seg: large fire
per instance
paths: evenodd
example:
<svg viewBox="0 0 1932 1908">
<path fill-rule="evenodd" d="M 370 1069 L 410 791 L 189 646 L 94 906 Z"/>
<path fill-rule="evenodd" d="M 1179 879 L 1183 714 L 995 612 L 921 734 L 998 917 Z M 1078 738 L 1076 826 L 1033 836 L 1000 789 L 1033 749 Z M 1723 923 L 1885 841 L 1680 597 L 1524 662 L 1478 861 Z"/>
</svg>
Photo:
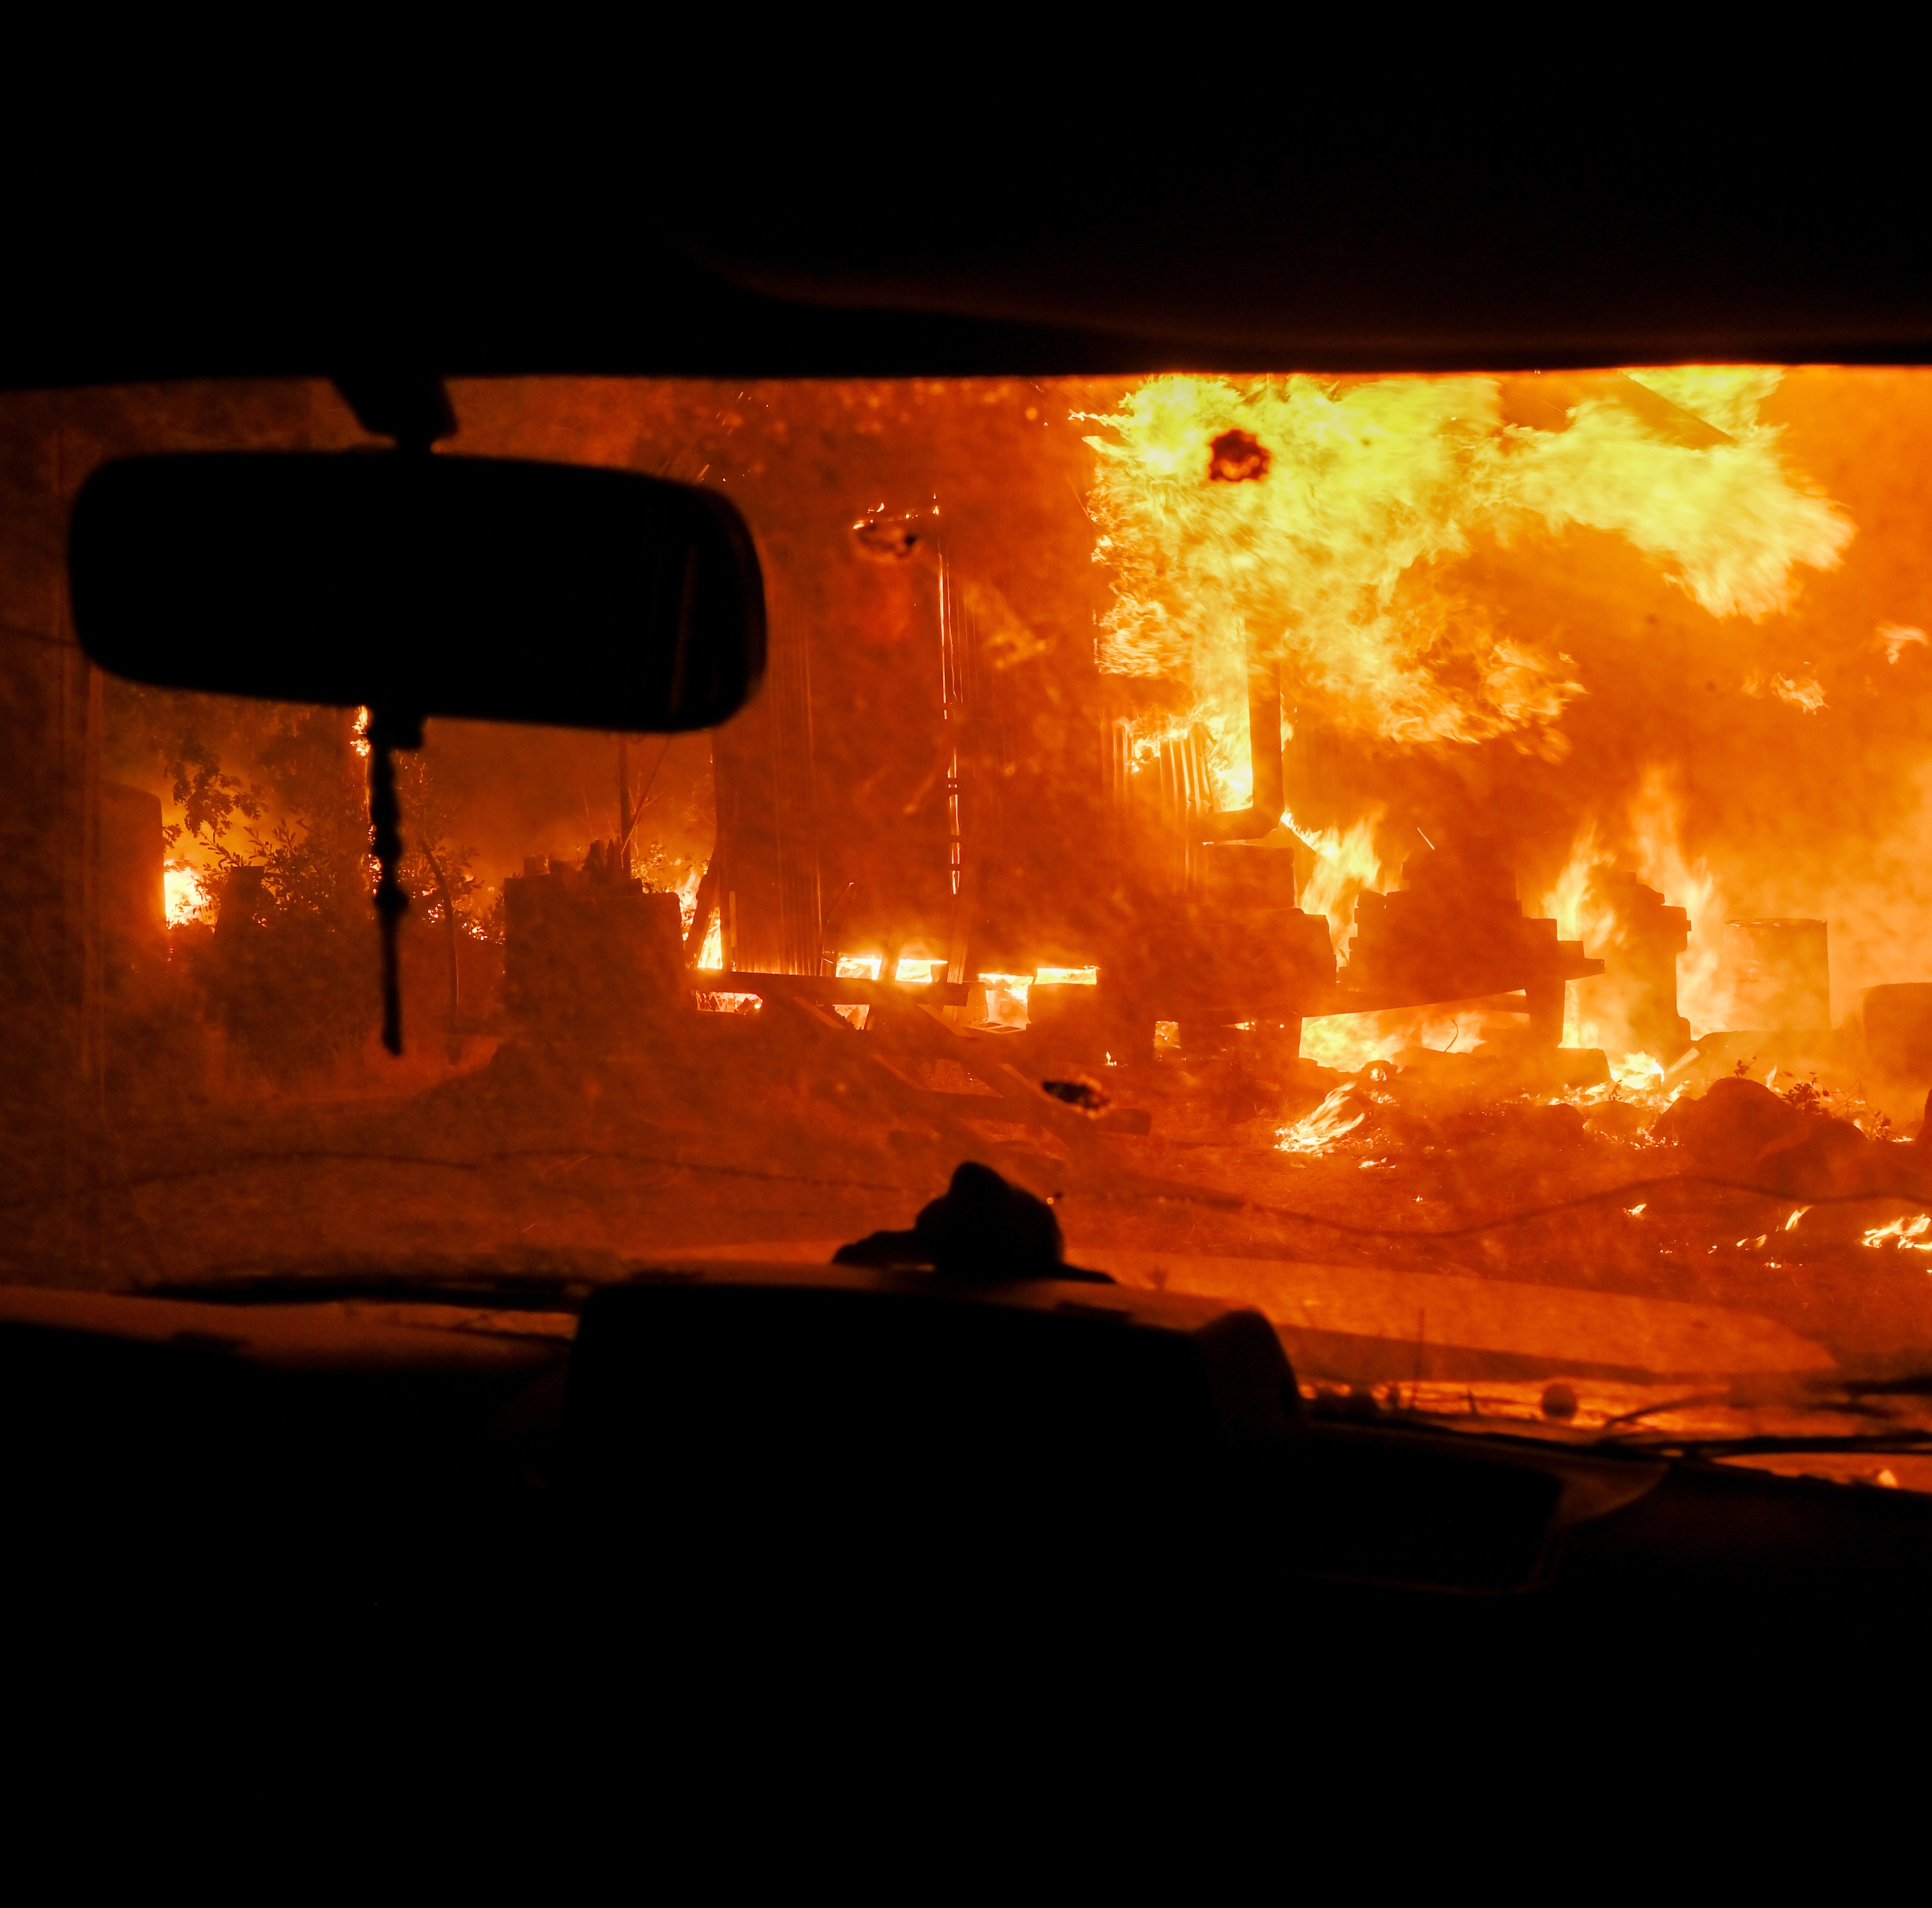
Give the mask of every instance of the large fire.
<svg viewBox="0 0 1932 1908">
<path fill-rule="evenodd" d="M 1796 567 L 1834 568 L 1853 530 L 1842 512 L 1793 478 L 1758 409 L 1780 374 L 1755 368 L 1688 368 L 1594 381 L 1568 412 L 1522 381 L 1480 376 L 1348 380 L 1167 376 L 1148 380 L 1094 423 L 1096 553 L 1114 572 L 1115 602 L 1102 633 L 1104 669 L 1185 683 L 1194 698 L 1182 724 L 1205 728 L 1221 803 L 1237 808 L 1250 800 L 1246 686 L 1250 651 L 1282 662 L 1298 706 L 1336 728 L 1412 746 L 1443 747 L 1508 735 L 1523 750 L 1560 756 L 1563 710 L 1582 691 L 1554 629 L 1534 642 L 1498 632 L 1483 601 L 1456 590 L 1452 562 L 1474 549 L 1584 526 L 1623 537 L 1713 615 L 1760 617 L 1786 602 Z M 1556 415 L 1516 422 L 1525 406 Z"/>
<path fill-rule="evenodd" d="M 1308 724 L 1402 752 L 1444 757 L 1492 741 L 1554 763 L 1568 753 L 1564 714 L 1586 691 L 1560 626 L 1506 625 L 1458 568 L 1476 553 L 1521 553 L 1579 529 L 1613 536 L 1712 617 L 1760 620 L 1790 605 L 1799 569 L 1834 569 L 1854 532 L 1847 514 L 1785 464 L 1779 430 L 1760 416 L 1782 374 L 1756 367 L 1690 367 L 1551 380 L 1467 376 L 1354 380 L 1179 376 L 1148 379 L 1090 422 L 1097 472 L 1089 505 L 1114 592 L 1099 650 L 1103 670 L 1179 690 L 1136 718 L 1135 757 L 1152 761 L 1163 737 L 1190 733 L 1202 742 L 1219 805 L 1238 809 L 1252 801 L 1249 671 L 1257 659 L 1282 668 L 1285 736 Z M 1651 766 L 1636 794 L 1586 821 L 1544 906 L 1564 936 L 1595 946 L 1617 932 L 1592 887 L 1599 871 L 1628 868 L 1691 916 L 1679 989 L 1694 1036 L 1730 1023 L 1720 946 L 1727 898 L 1708 865 L 1682 848 L 1677 794 L 1661 764 Z M 1282 818 L 1313 855 L 1300 904 L 1327 917 L 1340 951 L 1360 893 L 1384 890 L 1400 869 L 1378 854 L 1378 805 L 1323 827 Z M 1330 1066 L 1359 1066 L 1408 1047 L 1480 1043 L 1480 1021 L 1435 1010 L 1390 1027 L 1347 1018 L 1309 1022 L 1303 1051 Z M 1565 1044 L 1609 1046 L 1613 1076 L 1629 1088 L 1652 1088 L 1678 1054 L 1620 1044 L 1618 1026 L 1598 1025 L 1571 990 Z M 1743 687 L 1810 712 L 1826 695 L 1810 675 L 1759 669 Z M 1898 625 L 1888 641 L 1893 657 L 1920 634 Z"/>
</svg>

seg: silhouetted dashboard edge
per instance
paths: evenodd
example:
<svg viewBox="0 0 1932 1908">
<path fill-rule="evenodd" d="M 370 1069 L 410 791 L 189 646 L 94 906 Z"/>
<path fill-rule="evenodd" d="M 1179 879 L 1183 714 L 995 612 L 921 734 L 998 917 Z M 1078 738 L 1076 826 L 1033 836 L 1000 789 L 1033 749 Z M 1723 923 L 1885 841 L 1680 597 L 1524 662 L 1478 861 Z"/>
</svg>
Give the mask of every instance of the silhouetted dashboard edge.
<svg viewBox="0 0 1932 1908">
<path fill-rule="evenodd" d="M 1697 1463 L 1603 1455 L 1521 1439 L 1307 1418 L 1275 1333 L 1256 1312 L 1204 1300 L 1045 1280 L 973 1286 L 852 1268 L 670 1268 L 543 1310 L 423 1300 L 237 1304 L 15 1287 L 0 1289 L 7 1512 L 32 1567 L 10 1594 L 107 1581 L 137 1552 L 187 1607 L 213 1583 L 252 1580 L 278 1604 L 346 1593 L 393 1611 L 462 1589 L 466 1600 L 554 1595 L 558 1570 L 579 1570 L 646 1612 L 677 1558 L 681 1594 L 724 1608 L 735 1586 L 860 1589 L 917 1557 L 962 1586 L 1018 1576 L 1090 1600 L 1126 1576 L 1185 1598 L 1238 1592 L 1270 1607 L 1305 1598 L 1450 1592 L 1450 1601 L 1518 1608 L 1534 1628 L 1718 1604 L 1733 1614 L 1833 1594 L 1918 1598 L 1932 1585 L 1932 1499 Z"/>
</svg>

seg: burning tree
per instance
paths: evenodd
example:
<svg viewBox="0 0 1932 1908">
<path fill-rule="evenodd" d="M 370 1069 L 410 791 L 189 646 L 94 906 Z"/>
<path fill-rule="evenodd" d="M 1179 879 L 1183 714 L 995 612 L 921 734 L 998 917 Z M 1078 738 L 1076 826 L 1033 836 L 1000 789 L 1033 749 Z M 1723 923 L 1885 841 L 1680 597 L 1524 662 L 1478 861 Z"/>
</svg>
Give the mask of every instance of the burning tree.
<svg viewBox="0 0 1932 1908">
<path fill-rule="evenodd" d="M 106 749 L 121 774 L 161 782 L 175 814 L 163 830 L 171 867 L 191 877 L 196 897 L 177 909 L 173 934 L 207 1012 L 250 1069 L 286 1080 L 326 1069 L 368 1039 L 378 1006 L 363 716 L 349 711 L 247 704 L 116 682 L 107 686 Z M 448 933 L 489 938 L 493 925 L 468 848 L 454 840 L 453 808 L 419 751 L 401 758 L 398 773 L 410 835 L 400 876 L 420 919 Z"/>
</svg>

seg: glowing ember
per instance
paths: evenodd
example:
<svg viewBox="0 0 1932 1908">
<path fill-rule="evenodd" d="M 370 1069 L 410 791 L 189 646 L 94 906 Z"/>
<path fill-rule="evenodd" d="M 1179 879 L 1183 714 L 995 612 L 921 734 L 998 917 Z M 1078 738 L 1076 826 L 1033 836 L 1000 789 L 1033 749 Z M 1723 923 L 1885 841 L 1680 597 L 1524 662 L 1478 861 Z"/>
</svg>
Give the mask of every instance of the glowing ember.
<svg viewBox="0 0 1932 1908">
<path fill-rule="evenodd" d="M 835 976 L 842 979 L 862 979 L 875 981 L 879 978 L 882 964 L 882 956 L 842 956 L 837 958 Z"/>
</svg>

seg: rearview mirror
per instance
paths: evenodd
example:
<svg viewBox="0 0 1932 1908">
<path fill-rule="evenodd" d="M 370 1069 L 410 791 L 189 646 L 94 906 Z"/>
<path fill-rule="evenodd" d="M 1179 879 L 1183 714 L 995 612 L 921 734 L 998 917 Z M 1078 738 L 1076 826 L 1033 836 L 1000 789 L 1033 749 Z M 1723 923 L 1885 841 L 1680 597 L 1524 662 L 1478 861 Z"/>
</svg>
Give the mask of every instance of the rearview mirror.
<svg viewBox="0 0 1932 1908">
<path fill-rule="evenodd" d="M 397 876 L 403 841 L 391 751 L 420 744 L 424 718 L 434 715 L 668 734 L 717 724 L 742 708 L 760 683 L 766 659 L 763 580 L 748 530 L 727 500 L 698 489 L 612 470 L 434 455 L 425 448 L 368 454 L 238 453 L 156 456 L 109 464 L 92 475 L 77 498 L 68 537 L 71 603 L 82 647 L 102 668 L 140 682 L 169 688 L 369 708 L 371 843 L 380 871 L 373 899 L 383 935 L 383 1042 L 393 1054 L 403 1050 L 396 926 L 409 903 Z"/>
<path fill-rule="evenodd" d="M 74 612 L 82 647 L 103 668 L 150 685 L 392 711 L 406 726 L 434 715 L 663 734 L 716 725 L 743 706 L 761 681 L 766 653 L 763 580 L 748 529 L 728 500 L 705 490 L 619 470 L 388 452 L 382 454 L 228 453 L 143 457 L 104 465 L 82 487 L 71 520 L 69 562 Z"/>
</svg>

